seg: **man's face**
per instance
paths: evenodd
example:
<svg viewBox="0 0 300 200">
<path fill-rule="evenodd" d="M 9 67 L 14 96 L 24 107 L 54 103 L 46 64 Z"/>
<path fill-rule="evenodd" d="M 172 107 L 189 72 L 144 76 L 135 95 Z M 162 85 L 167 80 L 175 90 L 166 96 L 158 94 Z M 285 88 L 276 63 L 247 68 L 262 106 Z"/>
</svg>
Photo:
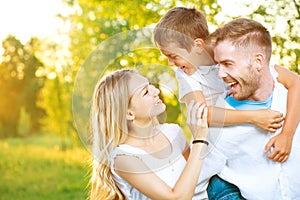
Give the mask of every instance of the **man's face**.
<svg viewBox="0 0 300 200">
<path fill-rule="evenodd" d="M 171 44 L 167 47 L 163 47 L 159 46 L 158 47 L 164 56 L 165 55 L 168 59 L 168 64 L 171 66 L 176 66 L 180 68 L 183 72 L 189 75 L 192 75 L 200 64 L 199 59 L 199 55 L 197 51 L 199 51 L 199 49 L 198 49 L 193 46 L 191 51 L 189 52 L 185 49 L 177 47 L 177 45 L 175 44 Z"/>
<path fill-rule="evenodd" d="M 226 40 L 219 43 L 214 49 L 214 56 L 215 60 L 220 66 L 219 73 L 219 77 L 223 79 L 223 81 L 227 83 L 230 87 L 231 96 L 238 100 L 253 100 L 255 93 L 259 87 L 259 71 L 254 68 L 253 64 L 253 60 L 251 57 L 250 53 L 244 52 L 244 51 L 233 46 L 231 42 Z"/>
</svg>

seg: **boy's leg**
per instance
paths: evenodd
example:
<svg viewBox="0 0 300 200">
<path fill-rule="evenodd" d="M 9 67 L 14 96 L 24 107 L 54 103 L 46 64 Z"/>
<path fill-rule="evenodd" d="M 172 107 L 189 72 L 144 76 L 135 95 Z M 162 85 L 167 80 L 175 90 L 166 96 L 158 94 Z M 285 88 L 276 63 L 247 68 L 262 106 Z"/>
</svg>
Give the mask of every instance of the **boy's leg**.
<svg viewBox="0 0 300 200">
<path fill-rule="evenodd" d="M 243 198 L 240 192 L 238 187 L 220 178 L 219 176 L 215 175 L 210 180 L 207 190 L 209 200 L 243 200 L 246 198 Z"/>
</svg>

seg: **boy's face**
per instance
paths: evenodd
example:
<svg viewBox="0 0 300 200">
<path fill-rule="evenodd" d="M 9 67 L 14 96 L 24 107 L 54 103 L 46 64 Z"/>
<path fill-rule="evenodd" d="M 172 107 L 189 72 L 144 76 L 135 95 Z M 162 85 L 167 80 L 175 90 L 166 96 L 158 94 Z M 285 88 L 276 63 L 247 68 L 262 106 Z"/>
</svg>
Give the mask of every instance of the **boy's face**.
<svg viewBox="0 0 300 200">
<path fill-rule="evenodd" d="M 175 44 L 173 43 L 168 45 L 168 47 L 162 47 L 158 45 L 157 45 L 159 49 L 162 53 L 164 55 L 168 58 L 168 62 L 170 66 L 176 66 L 180 68 L 183 72 L 189 75 L 191 75 L 196 71 L 197 67 L 201 65 L 199 61 L 199 55 L 203 49 L 195 47 L 194 45 L 189 53 L 186 49 L 180 48 Z"/>
</svg>

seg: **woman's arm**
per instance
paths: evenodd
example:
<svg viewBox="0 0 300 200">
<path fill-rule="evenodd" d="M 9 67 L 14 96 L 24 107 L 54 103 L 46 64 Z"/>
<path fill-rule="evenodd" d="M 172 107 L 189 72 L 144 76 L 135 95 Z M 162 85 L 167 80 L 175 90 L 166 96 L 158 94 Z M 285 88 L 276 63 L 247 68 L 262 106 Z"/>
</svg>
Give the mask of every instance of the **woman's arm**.
<svg viewBox="0 0 300 200">
<path fill-rule="evenodd" d="M 168 199 L 176 199 L 180 200 L 185 199 L 192 199 L 194 192 L 200 173 L 207 145 L 204 143 L 194 143 L 191 149 L 190 155 L 187 161 L 186 165 L 181 174 L 174 187 L 170 187 L 163 181 L 150 169 L 147 166 L 143 161 L 138 158 L 133 156 L 123 155 L 117 156 L 115 159 L 115 170 L 118 174 L 120 176 L 139 191 L 150 198 L 159 200 Z M 208 136 L 207 113 L 207 108 L 202 113 L 203 106 L 199 107 L 199 103 L 194 105 L 193 109 L 188 108 L 188 124 L 192 131 L 195 140 L 200 139 L 206 140 Z"/>
<path fill-rule="evenodd" d="M 145 195 L 150 198 L 159 200 L 168 199 L 180 200 L 183 199 L 192 199 L 202 165 L 203 160 L 199 158 L 201 158 L 201 149 L 206 148 L 204 143 L 200 143 L 194 144 L 190 154 L 189 158 L 183 171 L 174 187 L 175 188 L 171 188 L 154 173 L 139 159 L 135 157 L 123 156 L 118 156 L 115 161 L 115 169 L 118 175 L 128 182 L 132 186 Z"/>
</svg>

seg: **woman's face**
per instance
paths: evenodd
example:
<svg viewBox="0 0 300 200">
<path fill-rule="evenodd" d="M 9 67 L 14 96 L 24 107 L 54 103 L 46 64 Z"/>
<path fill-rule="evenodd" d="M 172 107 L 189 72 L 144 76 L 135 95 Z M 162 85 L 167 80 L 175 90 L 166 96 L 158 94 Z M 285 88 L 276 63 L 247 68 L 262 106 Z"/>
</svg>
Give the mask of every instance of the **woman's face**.
<svg viewBox="0 0 300 200">
<path fill-rule="evenodd" d="M 160 92 L 156 87 L 150 84 L 148 80 L 144 77 L 138 74 L 133 74 L 129 82 L 129 88 L 131 99 L 129 107 L 129 112 L 131 112 L 134 116 L 134 120 L 145 120 L 150 119 L 164 112 L 166 108 L 165 104 L 162 101 L 158 96 Z"/>
</svg>

